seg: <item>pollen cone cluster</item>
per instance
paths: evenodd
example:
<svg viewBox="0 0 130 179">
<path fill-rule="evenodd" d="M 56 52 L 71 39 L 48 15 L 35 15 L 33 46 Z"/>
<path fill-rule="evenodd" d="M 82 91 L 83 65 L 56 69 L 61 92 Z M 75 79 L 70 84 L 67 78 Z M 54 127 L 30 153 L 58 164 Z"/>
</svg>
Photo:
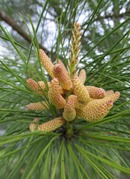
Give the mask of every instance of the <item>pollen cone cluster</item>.
<svg viewBox="0 0 130 179">
<path fill-rule="evenodd" d="M 86 71 L 83 69 L 80 70 L 79 74 L 76 72 L 78 59 L 80 42 L 80 31 L 79 33 L 80 28 L 77 22 L 73 28 L 78 28 L 73 31 L 72 43 L 71 48 L 71 57 L 68 63 L 67 68 L 66 67 L 61 60 L 57 60 L 57 64 L 53 64 L 52 62 L 42 49 L 39 50 L 40 58 L 42 64 L 44 68 L 49 74 L 51 79 L 48 83 L 48 89 L 43 81 L 36 82 L 36 81 L 30 78 L 26 80 L 27 86 L 32 90 L 42 97 L 41 102 L 30 103 L 26 107 L 30 110 L 43 111 L 44 113 L 47 109 L 51 114 L 51 106 L 55 109 L 59 115 L 57 118 L 52 119 L 48 119 L 48 121 L 42 124 L 40 124 L 39 118 L 35 118 L 29 126 L 30 131 L 38 130 L 39 131 L 48 132 L 53 131 L 60 127 L 65 123 L 69 123 L 73 121 L 73 122 L 77 119 L 83 119 L 88 122 L 96 122 L 103 119 L 108 113 L 112 107 L 114 102 L 119 98 L 120 94 L 119 92 L 115 92 L 115 94 L 113 90 L 106 91 L 102 88 L 97 87 L 93 86 L 85 86 L 84 84 L 86 81 Z M 53 114 L 49 115 L 53 117 Z M 46 98 L 44 97 L 46 93 Z"/>
</svg>

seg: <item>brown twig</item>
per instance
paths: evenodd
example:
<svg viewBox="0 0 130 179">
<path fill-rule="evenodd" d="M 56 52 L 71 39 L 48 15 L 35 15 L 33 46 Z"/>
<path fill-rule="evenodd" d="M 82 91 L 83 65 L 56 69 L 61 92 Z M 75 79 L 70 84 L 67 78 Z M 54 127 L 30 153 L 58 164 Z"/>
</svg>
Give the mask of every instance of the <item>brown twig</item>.
<svg viewBox="0 0 130 179">
<path fill-rule="evenodd" d="M 18 23 L 9 16 L 7 15 L 6 14 L 4 11 L 0 11 L 0 19 L 2 20 L 12 27 L 13 31 L 14 30 L 27 41 L 30 43 L 32 43 L 32 39 L 30 37 L 21 27 Z M 40 44 L 39 43 L 39 47 L 44 50 L 47 55 L 49 52 L 47 49 Z"/>
<path fill-rule="evenodd" d="M 130 11 L 126 11 L 126 12 L 119 14 L 110 14 L 102 16 L 98 16 L 98 17 L 93 20 L 95 21 L 99 21 L 103 19 L 118 19 L 126 17 L 126 16 L 130 16 Z"/>
</svg>

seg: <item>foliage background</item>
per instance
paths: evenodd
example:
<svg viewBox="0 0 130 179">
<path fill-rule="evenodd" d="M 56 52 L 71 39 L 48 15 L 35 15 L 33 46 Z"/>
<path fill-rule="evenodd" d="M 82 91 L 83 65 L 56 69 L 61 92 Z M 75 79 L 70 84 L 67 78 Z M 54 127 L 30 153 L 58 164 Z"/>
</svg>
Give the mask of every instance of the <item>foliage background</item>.
<svg viewBox="0 0 130 179">
<path fill-rule="evenodd" d="M 130 40 L 129 36 L 130 20 L 130 2 L 125 0 L 116 1 L 114 0 L 94 0 L 90 1 L 68 0 L 45 0 L 47 1 L 33 0 L 24 1 L 16 0 L 1 0 L 0 7 L 0 17 L 1 21 L 0 38 L 0 97 L 0 130 L 1 134 L 0 141 L 0 166 L 1 170 L 0 174 L 0 178 L 40 178 L 84 178 L 129 178 L 130 174 L 130 142 L 129 138 L 130 134 L 130 124 L 129 120 L 130 112 L 130 105 L 129 101 L 130 97 Z M 55 62 L 57 58 L 61 58 L 65 64 L 69 58 L 70 48 L 71 31 L 76 20 L 81 24 L 82 34 L 80 60 L 80 67 L 83 67 L 87 73 L 86 85 L 92 85 L 102 87 L 106 90 L 112 89 L 115 91 L 120 91 L 121 96 L 112 109 L 109 114 L 103 121 L 92 124 L 87 123 L 82 120 L 77 125 L 78 134 L 73 140 L 69 141 L 59 138 L 59 133 L 50 133 L 46 135 L 42 135 L 38 133 L 31 134 L 28 129 L 28 125 L 35 117 L 39 116 L 44 121 L 50 119 L 50 112 L 43 113 L 31 112 L 25 108 L 26 104 L 39 101 L 40 97 L 30 91 L 26 86 L 25 79 L 30 77 L 36 80 L 44 80 L 45 73 L 40 64 L 37 50 L 39 46 L 44 49 L 51 59 Z"/>
</svg>

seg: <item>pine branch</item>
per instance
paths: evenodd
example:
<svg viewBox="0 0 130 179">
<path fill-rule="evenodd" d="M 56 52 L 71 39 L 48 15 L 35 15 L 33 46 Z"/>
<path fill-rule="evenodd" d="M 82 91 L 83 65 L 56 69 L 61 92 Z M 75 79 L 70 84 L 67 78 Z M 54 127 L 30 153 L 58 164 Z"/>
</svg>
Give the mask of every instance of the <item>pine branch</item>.
<svg viewBox="0 0 130 179">
<path fill-rule="evenodd" d="M 116 19 L 125 18 L 125 17 L 130 15 L 130 11 L 126 11 L 126 12 L 119 14 L 110 14 L 102 16 L 98 16 L 98 17 L 93 20 L 95 21 L 99 21 L 105 19 Z"/>
<path fill-rule="evenodd" d="M 29 35 L 25 32 L 17 22 L 9 16 L 7 15 L 6 14 L 4 11 L 0 11 L 0 19 L 7 23 L 8 25 L 12 27 L 13 31 L 14 30 L 28 42 L 31 43 L 32 41 L 32 40 Z M 40 44 L 39 43 L 39 47 L 45 51 L 47 55 L 49 52 L 45 47 L 44 47 Z"/>
</svg>

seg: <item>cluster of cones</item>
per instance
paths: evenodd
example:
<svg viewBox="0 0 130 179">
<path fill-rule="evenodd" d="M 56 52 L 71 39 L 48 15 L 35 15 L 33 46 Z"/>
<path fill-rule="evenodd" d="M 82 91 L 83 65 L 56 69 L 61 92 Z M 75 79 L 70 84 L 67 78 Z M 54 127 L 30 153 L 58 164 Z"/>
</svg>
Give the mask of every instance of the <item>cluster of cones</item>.
<svg viewBox="0 0 130 179">
<path fill-rule="evenodd" d="M 119 98 L 120 94 L 118 91 L 114 93 L 111 89 L 110 91 L 105 91 L 104 89 L 93 86 L 85 86 L 84 84 L 86 80 L 86 72 L 82 69 L 78 74 L 77 72 L 72 76 L 69 71 L 64 65 L 61 60 L 58 60 L 57 64 L 54 65 L 47 55 L 46 55 L 44 51 L 40 49 L 39 51 L 41 63 L 52 79 L 48 84 L 48 90 L 46 84 L 42 81 L 37 82 L 30 78 L 26 80 L 28 87 L 30 88 L 38 94 L 42 96 L 46 94 L 49 101 L 51 103 L 55 106 L 57 110 L 61 110 L 60 111 L 61 116 L 48 121 L 42 124 L 38 124 L 39 119 L 35 118 L 29 126 L 31 131 L 37 130 L 47 132 L 52 131 L 58 128 L 67 122 L 73 121 L 79 119 L 83 119 L 89 122 L 95 122 L 100 120 L 104 118 L 108 113 L 112 107 L 114 102 Z M 35 103 L 31 103 L 26 106 L 29 110 L 48 110 L 49 108 L 46 100 L 39 102 Z"/>
</svg>

